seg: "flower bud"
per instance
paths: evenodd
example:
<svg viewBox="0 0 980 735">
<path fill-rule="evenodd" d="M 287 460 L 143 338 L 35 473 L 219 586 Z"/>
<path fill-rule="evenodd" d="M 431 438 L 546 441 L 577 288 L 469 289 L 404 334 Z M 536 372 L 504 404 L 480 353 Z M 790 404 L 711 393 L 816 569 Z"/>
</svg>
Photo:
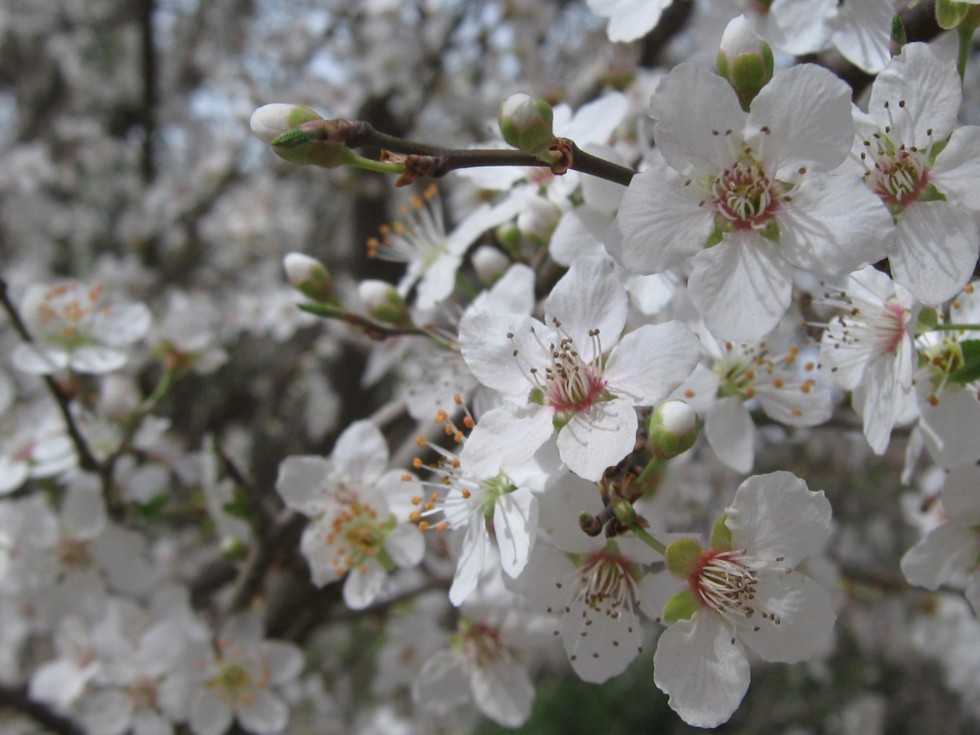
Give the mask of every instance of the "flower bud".
<svg viewBox="0 0 980 735">
<path fill-rule="evenodd" d="M 394 286 L 384 281 L 369 278 L 358 285 L 358 292 L 365 309 L 366 314 L 378 321 L 386 324 L 399 325 L 405 325 L 411 323 L 407 305 Z"/>
<path fill-rule="evenodd" d="M 292 252 L 286 255 L 283 262 L 288 281 L 293 287 L 312 300 L 319 303 L 333 303 L 337 300 L 331 277 L 326 267 L 316 259 L 301 253 Z"/>
<path fill-rule="evenodd" d="M 763 87 L 772 79 L 774 68 L 774 61 L 771 47 L 758 36 L 743 14 L 729 22 L 724 32 L 716 61 L 717 70 L 720 75 L 726 78 L 735 90 L 742 108 L 747 111 L 751 102 Z"/>
<path fill-rule="evenodd" d="M 515 222 L 507 222 L 497 227 L 495 234 L 497 241 L 504 249 L 513 254 L 518 254 L 522 243 L 523 237 Z"/>
<path fill-rule="evenodd" d="M 476 275 L 481 284 L 485 286 L 491 286 L 506 272 L 510 265 L 511 261 L 503 252 L 489 245 L 482 245 L 474 251 L 471 260 Z"/>
<path fill-rule="evenodd" d="M 674 400 L 666 402 L 659 406 L 650 419 L 648 447 L 652 454 L 659 459 L 670 459 L 683 453 L 692 447 L 698 438 L 699 430 L 696 412 L 686 402 Z"/>
<path fill-rule="evenodd" d="M 535 196 L 526 203 L 526 205 L 518 215 L 516 221 L 517 226 L 523 234 L 531 243 L 541 246 L 547 245 L 560 220 L 561 213 L 555 205 L 543 197 Z"/>
<path fill-rule="evenodd" d="M 306 122 L 323 119 L 320 115 L 310 108 L 302 105 L 294 105 L 282 103 L 263 105 L 252 113 L 250 120 L 250 126 L 253 133 L 267 144 L 271 144 L 276 138 Z"/>
<path fill-rule="evenodd" d="M 552 130 L 553 114 L 552 108 L 544 101 L 525 93 L 515 93 L 499 105 L 498 122 L 505 141 L 512 146 L 526 153 L 537 155 L 547 150 L 554 140 L 554 135 Z"/>
</svg>

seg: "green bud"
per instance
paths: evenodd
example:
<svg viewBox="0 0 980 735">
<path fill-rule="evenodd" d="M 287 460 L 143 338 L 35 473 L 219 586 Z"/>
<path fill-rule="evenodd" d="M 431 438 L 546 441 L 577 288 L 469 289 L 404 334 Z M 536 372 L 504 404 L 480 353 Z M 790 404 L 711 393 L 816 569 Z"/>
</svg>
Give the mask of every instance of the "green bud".
<svg viewBox="0 0 980 735">
<path fill-rule="evenodd" d="M 934 307 L 925 307 L 920 310 L 917 321 L 915 331 L 915 335 L 921 335 L 934 329 L 939 323 L 939 313 Z"/>
<path fill-rule="evenodd" d="M 744 16 L 738 16 L 728 24 L 722 38 L 716 61 L 717 70 L 733 87 L 744 110 L 748 110 L 751 102 L 759 92 L 772 78 L 774 71 L 774 61 L 771 47 L 759 37 Z"/>
<path fill-rule="evenodd" d="M 384 281 L 370 279 L 359 283 L 358 292 L 363 303 L 367 314 L 374 319 L 385 324 L 404 326 L 410 324 L 411 320 L 405 300 L 400 296 L 395 287 Z"/>
<path fill-rule="evenodd" d="M 670 598 L 665 605 L 662 615 L 662 620 L 667 623 L 673 623 L 679 620 L 689 620 L 701 607 L 701 603 L 693 593 L 689 590 L 685 590 Z"/>
<path fill-rule="evenodd" d="M 248 553 L 248 547 L 242 540 L 235 536 L 225 536 L 221 541 L 220 546 L 221 554 L 227 561 L 240 561 L 245 559 Z"/>
<path fill-rule="evenodd" d="M 497 227 L 495 232 L 497 241 L 505 250 L 515 255 L 519 253 L 523 239 L 521 231 L 517 226 L 515 222 L 507 222 Z"/>
<path fill-rule="evenodd" d="M 666 402 L 658 407 L 650 419 L 648 447 L 652 454 L 659 459 L 671 459 L 689 450 L 695 443 L 699 434 L 698 420 L 694 409 L 684 402 L 675 400 Z"/>
<path fill-rule="evenodd" d="M 545 152 L 552 145 L 555 136 L 552 130 L 553 116 L 552 108 L 545 101 L 525 93 L 517 93 L 509 97 L 501 103 L 498 114 L 498 122 L 505 141 L 515 148 L 529 154 L 538 155 Z"/>
<path fill-rule="evenodd" d="M 668 545 L 664 557 L 667 570 L 675 577 L 686 580 L 696 569 L 704 553 L 702 545 L 695 539 L 686 538 L 674 541 Z"/>
<path fill-rule="evenodd" d="M 284 268 L 290 284 L 304 295 L 317 303 L 337 303 L 337 297 L 330 275 L 326 267 L 318 260 L 304 254 L 294 252 L 286 255 L 284 259 Z"/>
</svg>

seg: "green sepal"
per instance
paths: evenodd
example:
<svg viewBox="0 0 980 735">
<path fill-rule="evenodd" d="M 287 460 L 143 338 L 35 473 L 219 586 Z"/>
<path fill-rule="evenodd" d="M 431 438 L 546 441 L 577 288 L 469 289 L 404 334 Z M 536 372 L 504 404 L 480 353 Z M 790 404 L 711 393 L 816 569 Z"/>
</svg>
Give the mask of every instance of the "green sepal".
<svg viewBox="0 0 980 735">
<path fill-rule="evenodd" d="M 950 373 L 948 377 L 949 382 L 964 385 L 975 381 L 980 380 L 980 340 L 966 340 L 959 343 L 962 354 L 963 363 L 961 367 Z"/>
<path fill-rule="evenodd" d="M 133 507 L 137 515 L 141 520 L 150 521 L 157 517 L 170 500 L 170 495 L 167 493 L 159 493 L 146 502 L 133 501 Z"/>
<path fill-rule="evenodd" d="M 733 549 L 733 541 L 731 531 L 727 524 L 727 515 L 722 515 L 717 519 L 712 528 L 710 536 L 710 545 L 712 549 L 720 551 L 729 551 Z"/>
<path fill-rule="evenodd" d="M 685 590 L 670 598 L 665 605 L 663 610 L 662 617 L 663 622 L 668 623 L 673 623 L 679 620 L 688 620 L 700 609 L 701 603 L 693 593 L 689 590 Z"/>
<path fill-rule="evenodd" d="M 903 48 L 908 42 L 907 34 L 903 19 L 898 13 L 892 16 L 890 31 L 889 49 L 891 56 L 898 56 Z"/>
<path fill-rule="evenodd" d="M 937 25 L 944 30 L 950 30 L 959 26 L 966 16 L 970 9 L 970 5 L 962 2 L 956 2 L 952 0 L 937 0 L 935 10 Z"/>
<path fill-rule="evenodd" d="M 232 501 L 222 504 L 222 508 L 228 515 L 246 520 L 251 520 L 253 513 L 248 497 L 241 488 L 234 488 Z"/>
<path fill-rule="evenodd" d="M 946 195 L 939 191 L 934 184 L 929 184 L 919 193 L 918 201 L 923 202 L 948 201 Z"/>
<path fill-rule="evenodd" d="M 686 580 L 696 569 L 704 552 L 702 545 L 695 539 L 685 538 L 674 541 L 667 546 L 664 556 L 666 569 L 675 577 Z"/>
<path fill-rule="evenodd" d="M 916 323 L 915 332 L 917 336 L 933 330 L 939 323 L 939 313 L 935 308 L 929 307 L 925 307 L 920 310 Z"/>
</svg>

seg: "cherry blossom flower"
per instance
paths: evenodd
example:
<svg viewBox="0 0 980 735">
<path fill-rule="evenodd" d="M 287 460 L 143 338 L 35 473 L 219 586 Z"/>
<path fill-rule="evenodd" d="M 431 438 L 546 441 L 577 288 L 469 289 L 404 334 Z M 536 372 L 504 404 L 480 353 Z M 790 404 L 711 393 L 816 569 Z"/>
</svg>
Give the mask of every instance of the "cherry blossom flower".
<svg viewBox="0 0 980 735">
<path fill-rule="evenodd" d="M 657 25 L 663 12 L 672 4 L 672 0 L 587 0 L 588 7 L 597 14 L 609 18 L 607 33 L 609 40 L 616 42 L 629 42 L 643 37 Z"/>
<path fill-rule="evenodd" d="M 950 471 L 941 495 L 943 508 L 948 515 L 948 521 L 932 529 L 901 558 L 902 571 L 909 583 L 935 591 L 943 584 L 965 584 L 967 599 L 980 616 L 980 534 L 977 530 L 980 524 L 980 468 L 973 464 L 960 466 Z"/>
<path fill-rule="evenodd" d="M 150 313 L 146 306 L 137 302 L 109 303 L 101 286 L 86 286 L 79 281 L 68 280 L 52 285 L 34 285 L 26 292 L 21 305 L 21 313 L 34 341 L 17 345 L 12 355 L 13 364 L 22 371 L 38 375 L 47 375 L 67 368 L 80 373 L 104 374 L 122 367 L 129 357 L 124 349 L 140 340 L 150 327 Z"/>
<path fill-rule="evenodd" d="M 555 632 L 560 636 L 574 672 L 585 681 L 600 683 L 623 672 L 643 649 L 644 633 L 640 612 L 651 618 L 658 614 L 659 608 L 653 576 L 645 573 L 644 566 L 661 560 L 661 555 L 636 538 L 626 536 L 609 539 L 601 536 L 591 537 L 583 532 L 578 519 L 580 513 L 598 514 L 603 508 L 597 485 L 570 476 L 557 487 L 541 496 L 544 540 L 536 546 L 530 562 L 518 582 L 518 588 L 534 609 L 561 617 Z"/>
<path fill-rule="evenodd" d="M 914 387 L 919 413 L 918 434 L 931 457 L 946 469 L 980 460 L 980 433 L 973 430 L 980 422 L 980 381 L 974 380 L 963 382 L 950 380 L 950 375 L 963 365 L 964 356 L 962 343 L 973 338 L 975 333 L 965 330 L 928 331 L 917 338 L 916 345 L 920 357 L 914 380 Z M 948 321 L 959 324 L 980 324 L 980 293 L 972 282 L 950 303 Z"/>
<path fill-rule="evenodd" d="M 859 178 L 837 168 L 845 161 L 852 138 L 850 126 L 850 89 L 829 72 L 809 64 L 778 72 L 754 99 L 746 115 L 728 82 L 692 63 L 678 65 L 664 78 L 650 102 L 658 153 L 649 169 L 633 177 L 606 247 L 627 269 L 646 274 L 659 273 L 690 260 L 689 294 L 711 332 L 720 339 L 755 342 L 774 328 L 789 306 L 796 267 L 830 275 L 842 275 L 882 257 L 891 225 L 887 211 L 863 190 Z"/>
<path fill-rule="evenodd" d="M 228 730 L 235 718 L 247 730 L 258 735 L 274 735 L 285 730 L 289 717 L 289 707 L 278 690 L 294 681 L 303 669 L 303 654 L 296 646 L 284 642 L 264 640 L 259 618 L 251 613 L 230 618 L 218 636 L 215 652 L 202 662 L 201 685 L 193 696 L 189 711 L 189 725 L 197 735 L 220 735 Z"/>
<path fill-rule="evenodd" d="M 346 577 L 343 592 L 345 603 L 353 609 L 367 608 L 382 591 L 389 573 L 397 567 L 412 567 L 420 561 L 424 552 L 424 538 L 408 520 L 411 509 L 408 489 L 402 481 L 404 471 L 387 471 L 388 451 L 384 437 L 372 422 L 360 421 L 352 424 L 341 434 L 329 459 L 313 456 L 291 456 L 281 464 L 276 487 L 285 504 L 312 518 L 302 536 L 301 549 L 309 563 L 313 581 L 318 587 Z"/>
<path fill-rule="evenodd" d="M 821 367 L 829 382 L 852 392 L 852 405 L 863 420 L 864 433 L 873 451 L 881 455 L 888 445 L 892 428 L 903 416 L 913 399 L 912 386 L 916 354 L 912 338 L 919 304 L 907 290 L 893 283 L 889 277 L 869 266 L 849 276 L 846 289 L 837 293 L 827 292 L 824 302 L 845 310 L 830 321 L 821 341 Z"/>
<path fill-rule="evenodd" d="M 694 538 L 674 542 L 667 548 L 667 569 L 657 582 L 677 592 L 664 607 L 664 621 L 670 624 L 659 639 L 654 660 L 656 686 L 670 695 L 669 705 L 690 725 L 712 728 L 728 720 L 747 691 L 750 676 L 746 647 L 766 660 L 791 663 L 808 659 L 829 637 L 835 618 L 829 594 L 814 581 L 793 569 L 806 557 L 820 550 L 830 533 L 831 507 L 822 492 L 809 492 L 804 481 L 785 471 L 750 477 L 738 489 L 730 506 L 712 533 L 711 547 L 705 550 Z"/>
<path fill-rule="evenodd" d="M 980 175 L 980 126 L 955 127 L 962 96 L 961 82 L 953 64 L 940 61 L 926 44 L 909 43 L 874 80 L 867 114 L 854 111 L 858 134 L 853 153 L 864 163 L 866 184 L 887 205 L 897 224 L 887 248 L 893 278 L 925 303 L 936 305 L 955 295 L 972 276 L 980 247 L 980 237 L 974 217 L 980 210 L 980 189 L 975 185 Z"/>
<path fill-rule="evenodd" d="M 460 327 L 460 346 L 467 365 L 484 385 L 501 392 L 510 403 L 482 415 L 461 454 L 476 474 L 493 476 L 502 463 L 519 464 L 529 459 L 555 432 L 561 460 L 574 472 L 587 479 L 598 480 L 606 468 L 619 462 L 634 446 L 638 424 L 634 407 L 655 405 L 688 376 L 696 364 L 699 351 L 697 339 L 679 322 L 642 326 L 621 338 L 628 310 L 628 296 L 607 261 L 601 258 L 582 258 L 576 261 L 550 294 L 545 309 L 547 325 L 531 317 L 483 312 L 465 316 Z"/>
</svg>

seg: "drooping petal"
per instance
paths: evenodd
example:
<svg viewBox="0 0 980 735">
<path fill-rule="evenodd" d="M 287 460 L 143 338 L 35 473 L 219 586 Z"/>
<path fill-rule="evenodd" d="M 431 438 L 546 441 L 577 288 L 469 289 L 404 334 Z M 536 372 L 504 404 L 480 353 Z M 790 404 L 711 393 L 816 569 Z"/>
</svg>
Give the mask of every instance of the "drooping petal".
<svg viewBox="0 0 980 735">
<path fill-rule="evenodd" d="M 711 334 L 721 339 L 744 342 L 757 342 L 775 328 L 789 306 L 792 293 L 792 270 L 779 253 L 778 246 L 753 233 L 725 234 L 723 242 L 698 254 L 694 260 L 694 269 L 689 279 L 689 295 L 701 314 Z"/>
<path fill-rule="evenodd" d="M 281 698 L 266 689 L 260 689 L 254 692 L 254 698 L 237 709 L 237 717 L 245 729 L 258 735 L 275 735 L 282 732 L 288 723 L 289 717 L 289 708 Z"/>
<path fill-rule="evenodd" d="M 935 528 L 904 554 L 901 560 L 901 570 L 910 584 L 932 590 L 938 589 L 942 584 L 951 582 L 962 584 L 967 574 L 976 564 L 980 547 L 980 542 L 975 531 L 953 522 L 948 522 Z"/>
<path fill-rule="evenodd" d="M 513 492 L 506 494 L 499 498 L 495 505 L 493 518 L 496 539 L 500 554 L 501 565 L 506 574 L 512 578 L 517 578 L 523 570 L 533 549 L 538 523 L 539 508 L 537 498 L 526 488 L 519 488 Z"/>
<path fill-rule="evenodd" d="M 751 470 L 754 460 L 755 427 L 750 414 L 739 396 L 728 396 L 715 401 L 709 408 L 705 418 L 704 428 L 706 439 L 721 461 L 741 473 L 746 473 Z"/>
<path fill-rule="evenodd" d="M 534 688 L 524 667 L 512 661 L 498 660 L 483 666 L 476 666 L 470 677 L 470 685 L 474 702 L 481 713 L 504 727 L 515 728 L 525 723 L 529 718 L 534 697 Z"/>
<path fill-rule="evenodd" d="M 716 613 L 703 609 L 690 620 L 680 620 L 669 627 L 661 634 L 654 657 L 654 681 L 659 688 L 669 695 L 669 705 L 687 723 L 696 727 L 713 728 L 727 721 L 739 706 L 749 686 L 750 676 L 749 665 L 741 645 L 731 635 L 731 631 Z"/>
<path fill-rule="evenodd" d="M 467 525 L 453 581 L 449 591 L 450 602 L 457 607 L 461 605 L 476 588 L 480 577 L 484 570 L 490 551 L 490 540 L 484 524 L 479 522 L 472 522 Z"/>
<path fill-rule="evenodd" d="M 559 432 L 557 442 L 561 459 L 570 470 L 584 479 L 598 481 L 608 467 L 614 466 L 634 448 L 638 423 L 635 409 L 630 401 L 623 399 L 597 402 L 586 410 L 578 411 Z"/>
</svg>

